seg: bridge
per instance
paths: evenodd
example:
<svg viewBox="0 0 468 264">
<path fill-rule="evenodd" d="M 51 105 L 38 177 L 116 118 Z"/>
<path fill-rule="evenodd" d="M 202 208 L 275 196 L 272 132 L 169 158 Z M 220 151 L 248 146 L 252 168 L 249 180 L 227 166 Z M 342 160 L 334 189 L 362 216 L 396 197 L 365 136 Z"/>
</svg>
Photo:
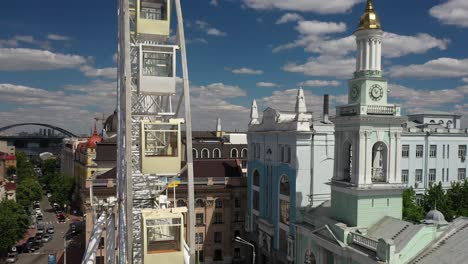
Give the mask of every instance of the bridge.
<svg viewBox="0 0 468 264">
<path fill-rule="evenodd" d="M 55 155 L 60 155 L 63 144 L 63 137 L 77 137 L 74 133 L 59 127 L 53 125 L 41 123 L 19 123 L 15 124 L 6 126 L 0 128 L 0 141 L 7 141 L 9 145 L 14 145 L 17 151 L 23 152 L 30 157 L 39 156 L 40 153 L 47 152 L 53 153 Z M 9 129 L 24 126 L 37 126 L 44 127 L 52 129 L 61 133 L 60 135 L 39 135 L 35 134 L 21 135 L 1 135 L 1 132 L 5 131 Z"/>
<path fill-rule="evenodd" d="M 16 124 L 5 126 L 0 128 L 0 133 L 6 130 L 17 127 L 26 126 L 38 126 L 50 128 L 54 130 L 58 131 L 63 134 L 69 137 L 77 137 L 76 135 L 69 131 L 59 127 L 48 124 L 42 123 L 18 123 L 20 124 Z"/>
</svg>

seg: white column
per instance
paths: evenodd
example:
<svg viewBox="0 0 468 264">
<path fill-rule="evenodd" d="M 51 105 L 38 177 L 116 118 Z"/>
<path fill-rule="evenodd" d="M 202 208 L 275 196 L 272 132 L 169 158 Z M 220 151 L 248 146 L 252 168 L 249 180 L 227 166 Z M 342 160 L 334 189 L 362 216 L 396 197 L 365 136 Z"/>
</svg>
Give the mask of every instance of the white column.
<svg viewBox="0 0 468 264">
<path fill-rule="evenodd" d="M 370 58 L 370 68 L 371 70 L 375 70 L 376 68 L 376 44 L 375 40 L 372 39 L 370 42 L 371 47 Z"/>
<path fill-rule="evenodd" d="M 365 52 L 365 41 L 363 40 L 358 41 L 360 42 L 360 56 L 359 58 L 360 62 L 360 66 L 359 70 L 362 71 L 364 69 L 365 59 L 364 60 Z"/>
<path fill-rule="evenodd" d="M 377 49 L 376 54 L 376 62 L 377 60 L 376 66 L 376 70 L 380 71 L 382 70 L 381 67 L 381 39 L 378 39 L 376 46 Z"/>
<path fill-rule="evenodd" d="M 357 47 L 356 62 L 356 71 L 359 71 L 361 66 L 360 67 L 361 62 L 360 57 L 361 57 L 361 53 L 360 42 L 359 40 L 356 40 Z"/>
<path fill-rule="evenodd" d="M 369 70 L 370 66 L 370 42 L 367 38 L 365 41 L 365 57 L 364 55 L 365 63 L 364 70 Z"/>
</svg>

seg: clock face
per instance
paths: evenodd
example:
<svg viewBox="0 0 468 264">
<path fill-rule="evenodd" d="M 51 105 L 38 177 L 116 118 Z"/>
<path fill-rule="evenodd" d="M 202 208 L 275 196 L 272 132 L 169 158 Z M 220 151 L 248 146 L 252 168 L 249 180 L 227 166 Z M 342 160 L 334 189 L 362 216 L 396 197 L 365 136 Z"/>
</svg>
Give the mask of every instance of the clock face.
<svg viewBox="0 0 468 264">
<path fill-rule="evenodd" d="M 383 96 L 383 89 L 380 85 L 376 84 L 373 84 L 375 85 L 371 86 L 369 93 L 370 96 L 373 101 L 379 101 Z"/>
<path fill-rule="evenodd" d="M 359 95 L 359 87 L 356 85 L 352 87 L 351 90 L 350 95 L 352 100 L 355 100 Z"/>
</svg>

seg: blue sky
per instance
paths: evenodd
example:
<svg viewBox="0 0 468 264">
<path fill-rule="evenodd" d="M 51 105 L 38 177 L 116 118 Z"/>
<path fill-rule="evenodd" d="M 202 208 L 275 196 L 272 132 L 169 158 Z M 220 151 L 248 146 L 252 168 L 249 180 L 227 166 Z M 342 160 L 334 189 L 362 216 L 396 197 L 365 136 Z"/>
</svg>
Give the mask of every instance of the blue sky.
<svg viewBox="0 0 468 264">
<path fill-rule="evenodd" d="M 364 9 L 364 0 L 206 0 L 182 1 L 188 43 L 188 55 L 195 129 L 215 128 L 215 119 L 220 116 L 226 129 L 246 130 L 250 102 L 256 98 L 261 109 L 269 106 L 290 111 L 294 106 L 295 89 L 303 84 L 309 110 L 320 113 L 323 93 L 332 94 L 332 105 L 346 103 L 347 82 L 354 68 L 354 42 L 352 34 Z M 93 117 L 111 113 L 115 107 L 116 85 L 115 55 L 117 43 L 117 1 L 62 1 L 54 0 L 42 1 L 27 0 L 5 2 L 0 12 L 0 121 L 6 124 L 31 121 L 39 121 L 58 125 L 78 133 L 88 132 L 93 123 Z M 390 85 L 390 101 L 400 104 L 406 113 L 436 110 L 455 112 L 468 116 L 468 62 L 466 46 L 468 41 L 468 3 L 464 0 L 397 0 L 389 1 L 375 0 L 374 4 L 386 34 L 383 44 L 384 71 Z"/>
</svg>

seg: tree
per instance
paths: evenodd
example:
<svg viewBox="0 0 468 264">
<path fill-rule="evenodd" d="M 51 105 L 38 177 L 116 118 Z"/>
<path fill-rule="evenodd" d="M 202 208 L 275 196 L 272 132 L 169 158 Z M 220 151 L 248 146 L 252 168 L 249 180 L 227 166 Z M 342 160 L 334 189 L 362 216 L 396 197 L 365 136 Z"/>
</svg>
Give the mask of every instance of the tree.
<svg viewBox="0 0 468 264">
<path fill-rule="evenodd" d="M 452 221 L 454 217 L 454 211 L 452 210 L 452 206 L 451 201 L 446 194 L 442 187 L 441 181 L 437 184 L 430 185 L 429 191 L 428 189 L 423 197 L 422 202 L 423 209 L 427 212 L 437 208 L 440 212 L 444 214 L 446 221 Z"/>
<path fill-rule="evenodd" d="M 423 208 L 415 203 L 416 194 L 413 188 L 411 187 L 410 187 L 403 192 L 403 219 L 407 221 L 414 222 L 420 222 L 424 217 L 424 212 Z"/>
<path fill-rule="evenodd" d="M 42 189 L 38 181 L 34 178 L 26 178 L 18 184 L 16 191 L 16 198 L 19 204 L 20 204 L 25 207 L 30 206 L 32 202 L 38 200 L 36 201 L 41 200 L 42 196 Z"/>
<path fill-rule="evenodd" d="M 34 167 L 33 166 L 28 159 L 25 153 L 21 152 L 17 152 L 16 154 L 17 164 L 17 174 L 18 180 L 19 182 L 23 180 L 23 179 L 35 177 Z"/>
<path fill-rule="evenodd" d="M 52 191 L 52 200 L 57 203 L 61 205 L 61 206 L 65 204 L 70 205 L 72 201 L 73 192 L 75 187 L 75 183 L 73 178 L 60 176 L 58 173 L 59 177 L 55 177 L 52 181 L 50 185 L 51 193 Z"/>
<path fill-rule="evenodd" d="M 455 216 L 468 216 L 468 181 L 466 180 L 463 182 L 453 182 L 451 187 L 452 188 L 447 191 L 447 197 L 450 202 L 452 211 L 454 212 Z"/>
<path fill-rule="evenodd" d="M 52 174 L 56 173 L 57 172 L 58 164 L 59 160 L 55 158 L 49 158 L 42 163 L 42 171 L 43 175 Z"/>
<path fill-rule="evenodd" d="M 30 220 L 28 215 L 25 212 L 23 207 L 17 203 L 11 200 L 6 200 L 0 203 L 0 252 L 5 252 L 9 247 L 14 245 L 18 240 L 22 239 L 28 228 L 30 224 Z"/>
</svg>

